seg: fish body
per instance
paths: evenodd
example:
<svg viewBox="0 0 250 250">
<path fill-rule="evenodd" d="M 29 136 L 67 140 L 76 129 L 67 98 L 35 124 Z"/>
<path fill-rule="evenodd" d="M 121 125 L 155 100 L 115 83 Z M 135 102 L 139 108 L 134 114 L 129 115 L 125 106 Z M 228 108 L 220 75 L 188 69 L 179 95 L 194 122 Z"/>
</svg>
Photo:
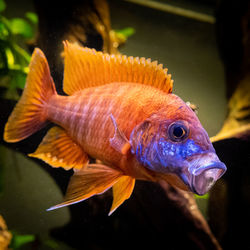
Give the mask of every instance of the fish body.
<svg viewBox="0 0 250 250">
<path fill-rule="evenodd" d="M 5 128 L 4 139 L 10 142 L 22 140 L 43 127 L 48 120 L 58 126 L 52 128 L 44 138 L 36 151 L 29 155 L 42 159 L 54 167 L 73 168 L 75 172 L 70 181 L 64 202 L 51 208 L 54 209 L 75 203 L 104 192 L 109 188 L 113 187 L 113 202 L 110 214 L 130 196 L 133 190 L 136 179 L 155 181 L 164 180 L 177 187 L 200 194 L 207 192 L 219 177 L 220 178 L 227 168 L 218 158 L 206 132 L 200 123 L 195 113 L 177 96 L 172 93 L 172 78 L 162 66 L 143 58 L 137 58 L 109 55 L 84 48 L 65 42 L 65 57 L 64 90 L 69 96 L 60 96 L 56 92 L 46 59 L 42 52 L 37 48 L 33 54 L 26 85 L 23 95 L 12 113 Z M 99 160 L 100 164 L 89 164 L 89 156 Z"/>
<path fill-rule="evenodd" d="M 142 122 L 153 113 L 156 112 L 168 102 L 169 96 L 157 89 L 150 86 L 145 86 L 140 84 L 126 83 L 114 83 L 106 85 L 76 92 L 74 95 L 68 97 L 55 95 L 51 98 L 46 107 L 48 115 L 47 119 L 64 128 L 73 140 L 79 144 L 87 154 L 108 164 L 121 168 L 121 153 L 114 149 L 110 144 L 109 139 L 113 137 L 115 130 L 110 115 L 112 114 L 119 128 L 124 134 L 126 138 L 130 138 L 132 131 L 136 125 Z M 127 167 L 123 170 L 127 172 Z"/>
</svg>

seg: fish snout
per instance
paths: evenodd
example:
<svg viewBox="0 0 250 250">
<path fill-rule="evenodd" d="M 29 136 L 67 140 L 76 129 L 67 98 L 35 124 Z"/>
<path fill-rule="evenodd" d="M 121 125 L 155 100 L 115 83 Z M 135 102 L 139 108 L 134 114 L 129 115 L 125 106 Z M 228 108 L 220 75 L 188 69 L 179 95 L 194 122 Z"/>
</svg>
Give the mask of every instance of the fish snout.
<svg viewBox="0 0 250 250">
<path fill-rule="evenodd" d="M 203 195 L 208 192 L 218 179 L 222 177 L 222 176 L 226 171 L 226 165 L 222 162 L 219 159 L 215 153 L 209 153 L 204 156 L 197 158 L 199 159 L 194 159 L 190 164 L 188 168 L 183 172 L 182 177 L 183 181 L 188 185 L 191 191 L 199 195 Z"/>
</svg>

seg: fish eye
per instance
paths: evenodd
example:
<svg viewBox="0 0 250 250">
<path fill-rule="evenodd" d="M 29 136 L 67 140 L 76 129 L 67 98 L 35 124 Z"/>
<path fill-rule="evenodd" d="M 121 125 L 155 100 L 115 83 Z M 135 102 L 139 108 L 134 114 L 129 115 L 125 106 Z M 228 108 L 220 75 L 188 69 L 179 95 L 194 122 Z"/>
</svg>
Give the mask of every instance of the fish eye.
<svg viewBox="0 0 250 250">
<path fill-rule="evenodd" d="M 189 129 L 188 129 L 187 125 L 184 124 L 184 122 L 178 121 L 179 122 L 175 122 L 169 125 L 168 133 L 171 140 L 175 142 L 179 142 L 185 140 L 188 136 Z"/>
</svg>

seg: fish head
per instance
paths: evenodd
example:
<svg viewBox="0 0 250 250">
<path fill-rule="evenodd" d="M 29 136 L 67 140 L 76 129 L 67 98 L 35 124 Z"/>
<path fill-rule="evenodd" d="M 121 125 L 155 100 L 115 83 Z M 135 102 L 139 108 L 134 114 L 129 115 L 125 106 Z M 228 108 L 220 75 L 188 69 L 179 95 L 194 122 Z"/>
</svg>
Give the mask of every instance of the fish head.
<svg viewBox="0 0 250 250">
<path fill-rule="evenodd" d="M 203 128 L 194 111 L 189 107 L 178 97 L 171 94 L 173 100 L 165 107 L 152 115 L 140 124 L 136 126 L 131 134 L 130 140 L 132 151 L 136 156 L 137 160 L 144 166 L 149 169 L 158 173 L 169 175 L 173 175 L 182 181 L 183 185 L 179 185 L 180 181 L 176 181 L 176 185 L 183 189 L 183 186 L 197 194 L 202 195 L 208 192 L 213 185 L 226 171 L 226 167 L 224 163 L 220 161 L 205 129 Z"/>
</svg>

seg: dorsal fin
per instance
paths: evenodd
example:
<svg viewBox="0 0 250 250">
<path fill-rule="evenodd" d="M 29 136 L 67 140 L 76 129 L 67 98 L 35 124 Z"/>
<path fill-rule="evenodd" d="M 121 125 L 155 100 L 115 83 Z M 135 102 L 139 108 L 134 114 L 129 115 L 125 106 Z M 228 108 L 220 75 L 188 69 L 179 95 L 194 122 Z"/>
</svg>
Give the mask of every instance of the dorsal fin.
<svg viewBox="0 0 250 250">
<path fill-rule="evenodd" d="M 167 93 L 171 93 L 172 91 L 173 81 L 170 74 L 167 74 L 167 69 L 163 69 L 162 64 L 158 64 L 157 61 L 151 62 L 151 59 L 129 57 L 122 55 L 110 55 L 102 52 L 98 52 L 94 49 L 90 49 L 86 47 L 80 47 L 79 45 L 70 43 L 66 41 L 64 43 L 64 51 L 65 61 L 63 90 L 66 94 L 71 95 L 78 91 L 89 87 L 93 87 L 116 82 L 126 82 L 139 83 L 155 87 Z"/>
</svg>

